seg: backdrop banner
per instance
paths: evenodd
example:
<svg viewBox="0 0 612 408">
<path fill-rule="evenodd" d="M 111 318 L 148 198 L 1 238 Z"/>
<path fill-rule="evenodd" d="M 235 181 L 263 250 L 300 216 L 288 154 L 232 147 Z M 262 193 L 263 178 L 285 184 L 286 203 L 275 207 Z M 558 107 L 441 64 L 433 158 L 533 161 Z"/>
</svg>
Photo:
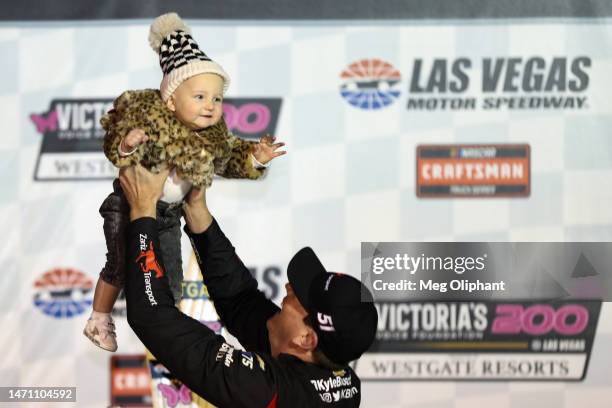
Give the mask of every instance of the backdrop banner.
<svg viewBox="0 0 612 408">
<path fill-rule="evenodd" d="M 354 21 L 349 25 L 314 20 L 298 24 L 293 21 L 258 22 L 255 9 L 248 24 L 232 20 L 202 21 L 220 15 L 185 14 L 203 51 L 224 67 L 232 79 L 224 110 L 229 128 L 241 137 L 254 138 L 269 131 L 287 144 L 288 154 L 273 161 L 266 177 L 259 181 L 215 179 L 208 195 L 212 212 L 263 290 L 277 304 L 283 298 L 287 263 L 298 249 L 312 245 L 328 269 L 360 276 L 362 242 L 612 242 L 612 140 L 609 133 L 612 128 L 612 23 L 605 19 L 508 19 L 454 21 L 463 5 L 483 2 L 454 2 L 444 17 L 437 2 L 412 2 L 407 11 L 428 3 L 420 21 L 400 21 L 402 13 L 385 22 Z M 144 18 L 114 21 L 6 23 L 0 25 L 0 108 L 3 132 L 0 141 L 0 164 L 4 175 L 0 196 L 0 222 L 6 234 L 0 247 L 0 342 L 0 385 L 77 387 L 77 407 L 98 407 L 109 405 L 110 354 L 92 345 L 81 333 L 91 308 L 93 288 L 106 256 L 99 206 L 111 190 L 116 171 L 99 151 L 102 134 L 98 119 L 125 89 L 159 88 L 162 70 L 147 41 L 150 18 L 160 10 L 144 7 L 141 15 L 114 15 L 113 1 L 79 5 L 63 19 L 89 19 L 88 15 Z M 603 304 L 586 377 L 580 382 L 519 383 L 504 381 L 480 383 L 363 381 L 362 406 L 505 406 L 512 407 L 609 406 L 612 402 L 609 368 L 612 364 L 612 308 Z M 183 289 L 191 310 L 217 329 L 214 310 L 197 278 L 189 278 Z M 115 310 L 120 355 L 141 355 L 145 350 L 127 324 L 123 299 Z M 19 19 L 60 19 L 65 2 L 26 10 L 27 0 L 1 12 Z M 612 6 L 604 1 L 566 2 L 550 17 L 586 10 L 604 18 Z M 397 12 L 403 2 L 384 2 L 361 10 L 380 17 L 390 3 Z M 594 277 L 587 273 L 570 281 L 576 291 L 593 286 Z M 519 186 L 520 194 L 489 194 L 491 186 Z M 186 236 L 182 240 L 182 254 L 186 273 L 193 255 Z M 609 275 L 609 266 L 594 265 L 599 273 Z M 537 2 L 550 12 L 554 2 Z M 400 365 L 411 354 L 405 353 L 393 364 Z M 521 9 L 507 3 L 507 13 Z"/>
</svg>

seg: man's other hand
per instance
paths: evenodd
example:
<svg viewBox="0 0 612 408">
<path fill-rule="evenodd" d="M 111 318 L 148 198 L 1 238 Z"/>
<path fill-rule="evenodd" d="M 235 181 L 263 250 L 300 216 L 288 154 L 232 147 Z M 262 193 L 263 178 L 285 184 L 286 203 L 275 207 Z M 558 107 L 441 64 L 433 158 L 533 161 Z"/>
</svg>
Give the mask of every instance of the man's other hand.
<svg viewBox="0 0 612 408">
<path fill-rule="evenodd" d="M 123 168 L 119 170 L 119 180 L 127 200 L 130 206 L 130 219 L 133 220 L 144 217 L 156 218 L 156 204 L 162 194 L 164 184 L 169 174 L 169 168 L 162 169 L 159 174 L 153 174 L 139 164 Z"/>
<path fill-rule="evenodd" d="M 193 187 L 192 188 L 185 198 L 183 208 L 187 225 L 190 231 L 194 233 L 201 233 L 207 229 L 212 222 L 212 217 L 207 206 L 206 197 L 206 189 L 204 188 L 200 189 Z"/>
</svg>

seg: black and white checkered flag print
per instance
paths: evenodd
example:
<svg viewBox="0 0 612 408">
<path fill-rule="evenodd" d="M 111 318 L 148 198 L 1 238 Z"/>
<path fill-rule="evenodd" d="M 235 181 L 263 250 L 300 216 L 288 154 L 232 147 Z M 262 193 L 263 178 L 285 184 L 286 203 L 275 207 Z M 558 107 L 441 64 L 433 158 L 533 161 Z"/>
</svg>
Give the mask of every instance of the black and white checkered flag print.
<svg viewBox="0 0 612 408">
<path fill-rule="evenodd" d="M 182 31 L 175 31 L 164 38 L 161 44 L 159 53 L 160 61 L 160 65 L 165 75 L 169 74 L 173 70 L 185 65 L 193 60 L 212 61 L 204 52 L 200 50 L 196 41 L 188 34 Z"/>
</svg>

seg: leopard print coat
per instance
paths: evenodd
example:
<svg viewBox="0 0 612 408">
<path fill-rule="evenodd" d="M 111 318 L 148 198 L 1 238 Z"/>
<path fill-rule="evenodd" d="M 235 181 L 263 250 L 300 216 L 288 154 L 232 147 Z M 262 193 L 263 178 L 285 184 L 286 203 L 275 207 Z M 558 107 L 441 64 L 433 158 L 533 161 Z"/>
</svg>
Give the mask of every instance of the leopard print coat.
<svg viewBox="0 0 612 408">
<path fill-rule="evenodd" d="M 114 107 L 99 121 L 106 132 L 104 143 L 104 154 L 117 168 L 139 163 L 154 173 L 158 173 L 161 167 L 165 163 L 176 168 L 181 177 L 197 187 L 210 187 L 214 174 L 229 178 L 241 178 L 256 179 L 262 176 L 264 169 L 256 169 L 251 162 L 250 153 L 254 142 L 239 139 L 228 131 L 225 121 L 221 119 L 217 124 L 197 132 L 191 130 L 178 121 L 172 112 L 165 105 L 158 90 L 147 89 L 123 92 L 114 102 Z M 118 151 L 122 138 L 135 128 L 141 128 L 147 135 L 149 140 L 139 146 L 136 152 L 126 157 L 120 157 Z"/>
</svg>

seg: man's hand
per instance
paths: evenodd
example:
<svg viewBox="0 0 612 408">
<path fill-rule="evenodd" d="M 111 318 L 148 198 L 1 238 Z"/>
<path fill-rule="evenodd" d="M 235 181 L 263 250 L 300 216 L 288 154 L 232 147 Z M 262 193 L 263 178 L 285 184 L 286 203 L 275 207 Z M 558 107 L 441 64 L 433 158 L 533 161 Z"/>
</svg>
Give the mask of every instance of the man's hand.
<svg viewBox="0 0 612 408">
<path fill-rule="evenodd" d="M 186 196 L 184 200 L 184 210 L 186 223 L 190 231 L 197 234 L 204 232 L 211 224 L 213 219 L 207 206 L 206 199 L 206 189 L 200 189 L 193 187 Z"/>
<path fill-rule="evenodd" d="M 258 144 L 253 145 L 253 150 L 252 152 L 256 160 L 262 164 L 266 164 L 273 159 L 279 156 L 286 154 L 286 151 L 278 151 L 276 150 L 285 145 L 283 142 L 275 143 L 276 138 L 270 135 L 266 135 L 260 139 Z"/>
<path fill-rule="evenodd" d="M 151 173 L 139 164 L 129 167 L 121 168 L 119 174 L 119 180 L 127 200 L 130 206 L 130 218 L 132 221 L 138 218 L 147 217 L 156 218 L 156 204 L 162 194 L 164 184 L 169 174 L 169 169 L 165 168 L 158 174 Z"/>
</svg>

